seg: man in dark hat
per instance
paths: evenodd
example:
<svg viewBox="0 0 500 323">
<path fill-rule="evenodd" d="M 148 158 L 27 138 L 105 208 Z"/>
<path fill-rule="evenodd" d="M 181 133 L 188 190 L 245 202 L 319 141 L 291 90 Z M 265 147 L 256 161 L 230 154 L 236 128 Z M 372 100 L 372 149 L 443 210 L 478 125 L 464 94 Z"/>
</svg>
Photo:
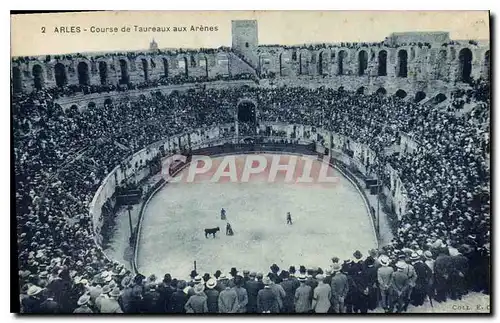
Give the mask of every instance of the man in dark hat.
<svg viewBox="0 0 500 323">
<path fill-rule="evenodd" d="M 53 296 L 53 292 L 49 290 L 46 290 L 46 297 L 47 297 L 40 305 L 40 313 L 47 314 L 56 314 L 60 312 L 59 304 L 55 301 Z"/>
<path fill-rule="evenodd" d="M 364 267 L 362 275 L 366 281 L 368 289 L 369 289 L 368 294 L 368 310 L 374 310 L 378 305 L 378 297 L 379 293 L 377 281 L 377 270 L 378 270 L 375 266 L 375 259 L 370 256 L 365 260 Z"/>
<path fill-rule="evenodd" d="M 264 288 L 264 283 L 263 285 L 262 280 L 257 280 L 257 273 L 253 272 L 252 271 L 249 275 L 249 279 L 245 284 L 245 288 L 247 291 L 248 297 L 247 312 L 250 313 L 256 313 L 257 311 L 257 296 L 259 291 Z"/>
<path fill-rule="evenodd" d="M 177 288 L 176 290 L 172 295 L 169 302 L 170 304 L 170 313 L 185 313 L 185 307 L 184 307 L 186 303 L 188 298 L 184 290 L 185 289 L 187 285 L 185 281 L 179 281 L 177 284 Z"/>
<path fill-rule="evenodd" d="M 226 210 L 223 208 L 222 208 L 220 213 L 221 217 L 221 220 L 226 220 Z"/>
<path fill-rule="evenodd" d="M 264 277 L 263 280 L 264 288 L 259 291 L 257 297 L 257 313 L 279 313 L 278 297 L 274 291 L 270 287 L 272 283 L 271 279 L 268 277 Z"/>
<path fill-rule="evenodd" d="M 421 256 L 416 259 L 412 260 L 413 264 L 417 277 L 412 295 L 412 304 L 416 306 L 420 306 L 424 304 L 424 300 L 425 300 L 432 275 L 431 269 L 422 261 Z"/>
<path fill-rule="evenodd" d="M 282 272 L 282 276 L 283 278 L 280 284 L 285 292 L 285 296 L 283 299 L 283 311 L 281 312 L 288 313 L 293 313 L 294 309 L 294 301 L 295 291 L 297 287 L 293 281 L 290 278 L 288 271 L 284 270 Z"/>
<path fill-rule="evenodd" d="M 287 212 L 287 223 L 288 225 L 292 225 L 293 224 L 292 222 L 292 218 L 290 212 Z"/>
<path fill-rule="evenodd" d="M 165 274 L 163 279 L 161 283 L 158 285 L 157 290 L 159 293 L 159 298 L 158 302 L 160 307 L 162 308 L 162 312 L 167 312 L 169 308 L 170 308 L 169 303 L 171 296 L 175 290 L 176 289 L 171 286 L 172 280 L 171 276 L 169 273 Z"/>
<path fill-rule="evenodd" d="M 236 291 L 238 298 L 238 308 L 237 313 L 246 313 L 247 311 L 248 299 L 248 295 L 247 290 L 243 287 L 245 282 L 241 276 L 237 275 L 234 280 L 235 285 L 234 290 Z"/>
</svg>

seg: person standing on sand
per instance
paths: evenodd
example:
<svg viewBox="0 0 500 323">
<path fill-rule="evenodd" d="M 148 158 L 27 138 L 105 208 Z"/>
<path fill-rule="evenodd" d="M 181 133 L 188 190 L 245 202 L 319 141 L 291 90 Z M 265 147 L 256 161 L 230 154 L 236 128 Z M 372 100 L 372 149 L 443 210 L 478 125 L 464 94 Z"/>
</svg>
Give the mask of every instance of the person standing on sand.
<svg viewBox="0 0 500 323">
<path fill-rule="evenodd" d="M 287 212 L 287 224 L 293 225 L 292 220 L 290 212 Z"/>
</svg>

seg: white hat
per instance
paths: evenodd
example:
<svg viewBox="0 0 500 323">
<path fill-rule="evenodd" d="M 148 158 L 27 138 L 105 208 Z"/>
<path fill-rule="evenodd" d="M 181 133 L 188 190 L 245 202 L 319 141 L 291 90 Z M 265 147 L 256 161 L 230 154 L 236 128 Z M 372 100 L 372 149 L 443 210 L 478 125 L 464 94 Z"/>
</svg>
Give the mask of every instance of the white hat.
<svg viewBox="0 0 500 323">
<path fill-rule="evenodd" d="M 33 285 L 28 289 L 27 294 L 29 296 L 34 296 L 38 294 L 42 291 L 42 288 L 38 286 L 34 285 Z"/>
<path fill-rule="evenodd" d="M 81 306 L 86 304 L 90 300 L 90 296 L 87 294 L 82 295 L 79 299 L 78 298 L 77 305 Z"/>
<path fill-rule="evenodd" d="M 217 285 L 217 281 L 213 278 L 210 278 L 206 283 L 207 288 L 212 289 Z"/>
</svg>

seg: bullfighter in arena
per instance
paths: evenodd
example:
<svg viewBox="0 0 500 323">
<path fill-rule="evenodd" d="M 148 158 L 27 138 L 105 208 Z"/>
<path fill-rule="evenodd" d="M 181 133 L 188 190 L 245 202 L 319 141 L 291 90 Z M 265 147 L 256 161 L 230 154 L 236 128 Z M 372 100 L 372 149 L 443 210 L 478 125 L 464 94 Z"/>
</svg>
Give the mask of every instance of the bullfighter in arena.
<svg viewBox="0 0 500 323">
<path fill-rule="evenodd" d="M 287 212 L 287 224 L 293 225 L 292 220 L 290 212 Z"/>
<path fill-rule="evenodd" d="M 226 235 L 230 236 L 234 235 L 234 233 L 230 224 L 229 225 L 229 221 L 226 226 Z"/>
<path fill-rule="evenodd" d="M 220 212 L 221 218 L 221 220 L 226 220 L 226 211 L 223 207 Z"/>
</svg>

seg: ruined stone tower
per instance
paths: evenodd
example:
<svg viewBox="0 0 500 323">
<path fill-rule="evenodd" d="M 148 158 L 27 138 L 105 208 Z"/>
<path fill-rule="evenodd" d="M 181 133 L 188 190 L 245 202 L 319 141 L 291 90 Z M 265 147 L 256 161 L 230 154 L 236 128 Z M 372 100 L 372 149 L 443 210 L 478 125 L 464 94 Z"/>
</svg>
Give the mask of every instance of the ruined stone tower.
<svg viewBox="0 0 500 323">
<path fill-rule="evenodd" d="M 240 54 L 254 67 L 258 67 L 258 57 L 256 53 L 258 46 L 258 28 L 256 20 L 236 20 L 232 22 L 232 47 L 234 51 Z"/>
</svg>

